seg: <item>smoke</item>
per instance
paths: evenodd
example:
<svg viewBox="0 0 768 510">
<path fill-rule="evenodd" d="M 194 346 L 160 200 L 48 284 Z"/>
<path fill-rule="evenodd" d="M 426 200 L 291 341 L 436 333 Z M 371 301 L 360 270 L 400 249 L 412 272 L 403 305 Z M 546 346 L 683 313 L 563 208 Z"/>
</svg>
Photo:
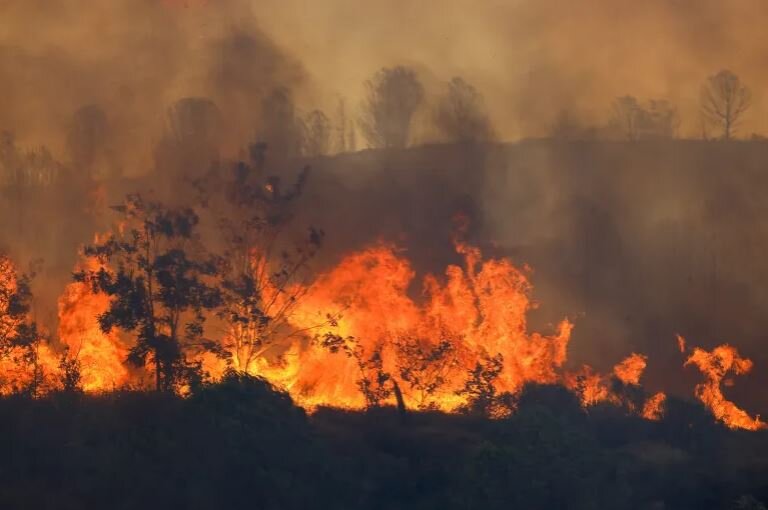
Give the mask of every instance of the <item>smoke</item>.
<svg viewBox="0 0 768 510">
<path fill-rule="evenodd" d="M 226 121 L 218 138 L 225 153 L 235 152 L 252 138 L 257 127 L 261 99 L 275 87 L 301 88 L 304 81 L 302 66 L 277 48 L 261 30 L 250 5 L 243 1 L 228 1 L 209 6 L 150 0 L 122 0 L 84 4 L 64 1 L 31 0 L 23 2 L 3 2 L 0 6 L 0 16 L 4 20 L 0 32 L 0 128 L 13 131 L 21 144 L 32 145 L 47 144 L 62 158 L 66 157 L 65 135 L 77 110 L 85 105 L 97 105 L 105 111 L 123 171 L 130 175 L 144 173 L 151 168 L 154 147 L 168 127 L 167 110 L 171 104 L 184 97 L 204 97 L 212 100 Z"/>
<path fill-rule="evenodd" d="M 762 61 L 768 42 L 763 35 L 768 7 L 758 0 L 736 0 L 731 2 L 686 0 L 637 2 L 632 0 L 543 1 L 449 0 L 436 4 L 406 0 L 359 3 L 348 0 L 316 2 L 269 0 L 259 2 L 260 10 L 274 22 L 264 26 L 277 42 L 301 56 L 309 74 L 327 94 L 337 93 L 358 101 L 364 92 L 360 84 L 380 67 L 407 64 L 418 68 L 426 81 L 445 82 L 459 74 L 483 92 L 503 140 L 547 135 L 559 111 L 566 108 L 589 124 L 605 122 L 612 98 L 629 94 L 642 98 L 667 98 L 678 106 L 682 119 L 681 133 L 688 136 L 700 134 L 698 103 L 701 82 L 722 68 L 731 68 L 753 89 L 755 106 L 742 127 L 742 134 L 768 131 L 760 89 L 767 78 Z"/>
</svg>

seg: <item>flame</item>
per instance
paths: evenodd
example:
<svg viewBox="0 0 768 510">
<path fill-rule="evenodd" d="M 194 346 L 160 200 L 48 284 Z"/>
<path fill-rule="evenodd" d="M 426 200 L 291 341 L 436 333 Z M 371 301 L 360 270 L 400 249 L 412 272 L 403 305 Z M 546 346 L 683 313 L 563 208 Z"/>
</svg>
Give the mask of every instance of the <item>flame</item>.
<svg viewBox="0 0 768 510">
<path fill-rule="evenodd" d="M 115 332 L 107 334 L 102 332 L 97 318 L 109 308 L 109 299 L 107 295 L 94 293 L 87 282 L 73 282 L 67 285 L 58 302 L 58 317 L 59 321 L 58 332 L 59 341 L 68 348 L 68 355 L 80 361 L 81 379 L 83 390 L 90 392 L 106 391 L 127 384 L 129 375 L 124 361 L 127 357 L 128 351 Z M 100 263 L 94 258 L 85 258 L 75 269 L 98 270 Z"/>
<path fill-rule="evenodd" d="M 377 355 L 381 360 L 380 371 L 396 382 L 408 406 L 437 408 L 450 411 L 465 403 L 465 399 L 457 395 L 469 372 L 481 359 L 501 355 L 504 368 L 493 384 L 497 392 L 518 393 L 526 383 L 562 383 L 578 393 L 585 406 L 604 401 L 618 401 L 609 389 L 608 378 L 587 367 L 574 374 L 562 371 L 573 324 L 566 320 L 560 322 L 552 335 L 528 332 L 526 316 L 534 305 L 530 298 L 531 286 L 526 275 L 506 259 L 483 260 L 479 249 L 456 242 L 457 252 L 464 256 L 463 266 L 448 266 L 442 279 L 430 274 L 423 279 L 421 300 L 414 300 L 408 294 L 416 275 L 409 263 L 390 245 L 382 244 L 348 255 L 336 267 L 317 279 L 291 320 L 298 329 L 311 330 L 329 314 L 338 314 L 332 333 L 353 343 L 346 353 L 332 352 L 315 342 L 295 342 L 279 364 L 262 363 L 254 372 L 281 383 L 301 405 L 310 408 L 321 405 L 361 408 L 365 403 L 359 384 L 367 375 L 361 364 Z M 450 348 L 439 364 L 420 374 L 421 387 L 405 376 L 413 369 L 414 353 L 433 353 L 446 342 Z M 616 376 L 626 384 L 637 384 L 646 364 L 645 356 L 633 354 L 615 367 Z M 658 394 L 649 405 L 648 415 L 659 415 L 661 398 Z"/>
<path fill-rule="evenodd" d="M 615 376 L 624 384 L 638 384 L 647 364 L 647 356 L 634 353 L 614 367 L 613 371 Z"/>
<path fill-rule="evenodd" d="M 658 421 L 663 417 L 664 411 L 664 405 L 666 401 L 666 395 L 662 392 L 658 392 L 647 399 L 641 412 L 641 416 L 646 419 L 654 421 Z"/>
<path fill-rule="evenodd" d="M 10 296 L 18 289 L 18 277 L 16 267 L 10 258 L 0 255 L 0 341 L 4 342 L 10 347 L 5 351 L 0 344 L 0 395 L 5 395 L 16 392 L 28 390 L 35 386 L 34 392 L 42 392 L 51 389 L 51 381 L 45 377 L 58 369 L 58 358 L 48 344 L 39 339 L 29 349 L 18 346 L 13 346 L 15 326 L 15 322 L 9 313 L 11 305 Z"/>
<path fill-rule="evenodd" d="M 597 372 L 586 364 L 579 371 L 565 374 L 564 385 L 580 396 L 582 403 L 585 407 L 604 402 L 622 406 L 630 411 L 650 420 L 658 420 L 663 416 L 666 393 L 659 392 L 647 398 L 641 407 L 633 401 L 615 390 L 611 381 L 611 377 L 605 376 Z M 613 367 L 612 376 L 624 386 L 638 386 L 647 365 L 647 357 L 641 354 L 633 353 Z"/>
<path fill-rule="evenodd" d="M 751 370 L 753 365 L 751 360 L 741 357 L 736 348 L 727 344 L 723 344 L 709 351 L 696 347 L 686 361 L 685 366 L 694 365 L 707 377 L 706 381 L 697 385 L 695 389 L 696 396 L 700 399 L 716 418 L 730 428 L 736 429 L 757 430 L 766 428 L 766 424 L 758 417 L 753 418 L 745 411 L 741 409 L 732 402 L 726 399 L 722 392 L 721 384 L 729 382 L 723 380 L 730 371 L 736 375 L 746 374 Z"/>
<path fill-rule="evenodd" d="M 363 373 L 359 363 L 379 354 L 382 360 L 381 370 L 397 382 L 408 405 L 452 410 L 464 401 L 456 395 L 471 368 L 485 356 L 502 355 L 505 367 L 494 384 L 499 392 L 518 392 L 526 382 L 554 383 L 560 380 L 559 369 L 564 362 L 572 325 L 566 319 L 559 324 L 553 336 L 527 332 L 526 314 L 531 308 L 530 285 L 525 275 L 505 259 L 482 261 L 479 250 L 461 245 L 456 248 L 465 258 L 464 267 L 449 266 L 443 278 L 428 275 L 423 282 L 422 299 L 418 302 L 407 294 L 416 275 L 408 261 L 398 255 L 394 246 L 378 245 L 347 256 L 337 267 L 317 279 L 290 320 L 297 329 L 314 330 L 320 334 L 327 331 L 354 342 L 356 356 L 334 353 L 315 342 L 294 345 L 283 358 L 281 367 L 263 366 L 256 372 L 281 380 L 297 400 L 305 406 L 329 405 L 358 408 L 366 405 L 358 386 Z M 422 378 L 438 378 L 443 382 L 428 395 L 405 377 L 403 349 L 431 352 L 447 342 L 452 343 L 438 373 L 422 374 Z M 329 313 L 338 315 L 334 328 L 318 329 Z"/>
</svg>

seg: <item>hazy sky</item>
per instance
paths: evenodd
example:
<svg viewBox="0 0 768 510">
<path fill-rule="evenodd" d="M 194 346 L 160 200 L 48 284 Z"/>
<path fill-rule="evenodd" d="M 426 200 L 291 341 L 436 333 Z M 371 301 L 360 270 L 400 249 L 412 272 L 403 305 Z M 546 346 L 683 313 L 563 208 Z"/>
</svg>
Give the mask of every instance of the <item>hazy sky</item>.
<svg viewBox="0 0 768 510">
<path fill-rule="evenodd" d="M 679 106 L 684 119 L 683 134 L 698 131 L 697 105 L 700 82 L 721 68 L 730 67 L 753 87 L 756 107 L 763 110 L 761 89 L 766 80 L 763 63 L 768 51 L 764 28 L 768 20 L 768 4 L 759 0 L 654 0 L 639 2 L 635 0 L 492 0 L 474 1 L 470 0 L 358 2 L 350 0 L 260 0 L 252 3 L 265 31 L 300 56 L 314 80 L 326 90 L 360 95 L 360 83 L 380 66 L 407 63 L 420 69 L 426 80 L 444 81 L 456 74 L 463 75 L 484 91 L 502 133 L 510 137 L 545 132 L 559 108 L 572 108 L 579 114 L 597 119 L 607 116 L 611 97 L 625 94 L 674 100 Z M 755 113 L 743 130 L 768 128 Z"/>
<path fill-rule="evenodd" d="M 698 96 L 704 78 L 728 66 L 752 87 L 755 104 L 739 133 L 768 132 L 763 88 L 768 82 L 764 64 L 768 51 L 764 27 L 768 24 L 768 3 L 761 0 L 534 0 L 390 0 L 386 1 L 320 0 L 116 0 L 108 2 L 76 2 L 61 0 L 0 0 L 0 127 L 14 130 L 23 140 L 51 142 L 74 110 L 85 103 L 102 103 L 125 129 L 126 146 L 152 145 L 163 122 L 166 106 L 181 96 L 211 95 L 229 116 L 232 124 L 246 126 L 245 114 L 257 103 L 248 91 L 283 84 L 293 88 L 303 109 L 319 106 L 332 114 L 339 96 L 347 97 L 350 109 L 360 105 L 364 80 L 381 67 L 407 63 L 417 69 L 432 98 L 454 76 L 459 74 L 482 91 L 502 139 L 546 134 L 560 110 L 566 109 L 589 123 L 605 123 L 613 97 L 631 94 L 641 99 L 666 98 L 680 107 L 683 136 L 699 135 Z M 238 45 L 238 35 L 245 33 L 257 42 L 249 49 Z"/>
</svg>

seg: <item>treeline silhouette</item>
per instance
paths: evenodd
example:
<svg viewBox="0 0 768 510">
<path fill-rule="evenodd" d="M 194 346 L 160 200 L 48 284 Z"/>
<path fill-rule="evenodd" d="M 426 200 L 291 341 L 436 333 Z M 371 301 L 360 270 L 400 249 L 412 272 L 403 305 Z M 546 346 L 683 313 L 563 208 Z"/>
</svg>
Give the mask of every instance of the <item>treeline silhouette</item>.
<svg viewBox="0 0 768 510">
<path fill-rule="evenodd" d="M 61 391 L 36 400 L 20 396 L 0 399 L 0 500 L 5 508 L 180 508 L 201 509 L 249 507 L 283 509 L 325 508 L 376 509 L 466 508 L 762 509 L 768 493 L 763 473 L 768 444 L 766 433 L 738 433 L 717 426 L 699 405 L 671 399 L 665 420 L 653 422 L 629 416 L 612 406 L 597 406 L 585 411 L 571 393 L 557 386 L 528 386 L 516 400 L 517 411 L 507 419 L 491 420 L 475 416 L 421 412 L 410 415 L 405 424 L 391 407 L 365 413 L 321 408 L 308 417 L 290 398 L 261 379 L 232 373 L 216 384 L 203 384 L 186 399 L 167 394 L 125 391 L 96 396 Z"/>
<path fill-rule="evenodd" d="M 256 139 L 266 144 L 274 157 L 313 157 L 370 148 L 402 148 L 418 142 L 476 143 L 491 142 L 499 138 L 481 92 L 463 77 L 453 77 L 433 97 L 429 97 L 416 71 L 406 65 L 381 69 L 365 83 L 365 98 L 355 109 L 341 97 L 332 115 L 317 108 L 302 110 L 297 107 L 290 88 L 279 86 L 263 97 L 259 111 L 255 113 Z M 64 154 L 56 157 L 48 147 L 24 148 L 17 146 L 13 132 L 4 131 L 0 137 L 0 184 L 10 187 L 48 185 L 58 181 L 119 176 L 122 171 L 117 145 L 119 134 L 110 122 L 109 113 L 97 104 L 87 104 L 73 112 L 63 137 Z M 549 137 L 558 140 L 628 140 L 669 139 L 678 137 L 682 120 L 675 104 L 664 98 L 641 99 L 628 95 L 614 98 L 607 107 L 604 123 L 587 121 L 574 111 L 563 108 L 552 123 Z M 173 167 L 196 168 L 218 158 L 224 122 L 215 102 L 206 97 L 187 97 L 178 100 L 167 109 L 165 134 L 154 148 L 154 165 L 157 170 Z M 689 123 L 698 126 L 698 138 L 706 140 L 731 140 L 736 138 L 745 115 L 752 105 L 752 90 L 734 73 L 724 68 L 706 79 L 699 90 L 699 119 L 689 119 Z M 752 139 L 763 139 L 760 134 L 751 134 Z M 416 124 L 422 132 L 414 137 Z"/>
</svg>

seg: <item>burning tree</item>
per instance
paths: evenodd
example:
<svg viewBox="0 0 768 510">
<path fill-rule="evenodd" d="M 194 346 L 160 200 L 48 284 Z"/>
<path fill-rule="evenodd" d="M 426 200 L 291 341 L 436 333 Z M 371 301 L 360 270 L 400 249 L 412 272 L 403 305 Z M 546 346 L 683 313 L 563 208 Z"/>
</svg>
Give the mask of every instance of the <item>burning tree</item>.
<svg viewBox="0 0 768 510">
<path fill-rule="evenodd" d="M 409 140 L 411 123 L 414 114 L 423 101 L 424 95 L 423 87 L 412 69 L 401 66 L 393 68 L 385 68 L 379 71 L 370 81 L 366 82 L 367 92 L 363 115 L 360 121 L 360 127 L 370 146 L 376 148 L 401 148 L 406 146 Z"/>
<path fill-rule="evenodd" d="M 320 246 L 323 238 L 323 231 L 310 228 L 307 235 L 296 242 L 286 241 L 284 235 L 292 218 L 292 205 L 301 193 L 308 174 L 308 168 L 301 172 L 293 186 L 286 190 L 282 190 L 280 178 L 270 176 L 264 177 L 257 150 L 252 148 L 253 162 L 249 164 L 240 162 L 219 186 L 210 183 L 200 186 L 203 203 L 217 214 L 223 249 L 217 258 L 217 285 L 221 292 L 221 303 L 215 312 L 226 328 L 222 345 L 236 370 L 246 372 L 252 371 L 254 361 L 261 357 L 276 340 L 288 338 L 299 333 L 288 323 L 297 304 L 307 291 L 308 265 Z M 210 189 L 222 189 L 222 194 L 210 193 Z"/>
<path fill-rule="evenodd" d="M 193 351 L 215 350 L 215 344 L 203 338 L 204 311 L 216 308 L 221 302 L 220 293 L 205 280 L 215 273 L 215 266 L 211 261 L 193 257 L 191 253 L 202 253 L 195 229 L 198 223 L 198 215 L 190 208 L 169 209 L 159 203 L 144 201 L 140 195 L 129 195 L 124 205 L 113 208 L 123 215 L 124 225 L 103 240 L 85 248 L 85 255 L 97 258 L 101 263 L 98 269 L 80 271 L 74 275 L 76 280 L 90 283 L 94 291 L 107 294 L 111 299 L 108 310 L 99 317 L 100 326 L 106 334 L 117 328 L 134 334 L 136 342 L 130 350 L 129 361 L 138 366 L 145 366 L 150 360 L 155 370 L 155 386 L 158 391 L 172 391 L 196 382 L 201 376 L 199 363 L 193 363 L 187 355 Z"/>
<path fill-rule="evenodd" d="M 30 285 L 31 275 L 18 274 L 13 263 L 8 257 L 0 255 L 0 362 L 10 361 L 14 368 L 25 367 L 31 367 L 32 371 L 31 378 L 12 375 L 10 382 L 14 385 L 23 384 L 32 395 L 37 393 L 38 387 L 42 381 L 42 369 L 38 357 L 38 346 L 40 338 L 36 325 L 30 318 L 30 314 L 32 295 Z M 7 371 L 3 369 L 3 375 L 8 376 Z M 12 389 L 18 390 L 23 388 L 16 387 Z"/>
<path fill-rule="evenodd" d="M 403 335 L 395 341 L 397 372 L 409 391 L 411 397 L 420 409 L 430 409 L 438 407 L 434 397 L 445 386 L 449 379 L 451 371 L 459 365 L 457 354 L 458 347 L 461 343 L 461 338 L 444 330 L 441 340 L 436 344 L 417 335 Z"/>
<path fill-rule="evenodd" d="M 355 382 L 357 387 L 365 399 L 366 409 L 376 408 L 392 396 L 393 392 L 397 395 L 398 406 L 404 410 L 402 395 L 396 381 L 388 371 L 384 369 L 383 346 L 380 342 L 368 351 L 360 339 L 350 336 L 345 337 L 334 333 L 326 333 L 320 337 L 320 344 L 332 353 L 343 352 L 348 358 L 353 359 L 359 373 L 358 377 Z"/>
<path fill-rule="evenodd" d="M 468 377 L 461 389 L 456 391 L 457 395 L 466 398 L 466 403 L 458 409 L 468 414 L 493 417 L 503 416 L 511 410 L 508 404 L 509 394 L 505 393 L 499 393 L 496 386 L 496 382 L 504 368 L 504 358 L 500 353 L 494 356 L 486 355 L 475 363 L 474 367 L 468 371 Z"/>
</svg>

